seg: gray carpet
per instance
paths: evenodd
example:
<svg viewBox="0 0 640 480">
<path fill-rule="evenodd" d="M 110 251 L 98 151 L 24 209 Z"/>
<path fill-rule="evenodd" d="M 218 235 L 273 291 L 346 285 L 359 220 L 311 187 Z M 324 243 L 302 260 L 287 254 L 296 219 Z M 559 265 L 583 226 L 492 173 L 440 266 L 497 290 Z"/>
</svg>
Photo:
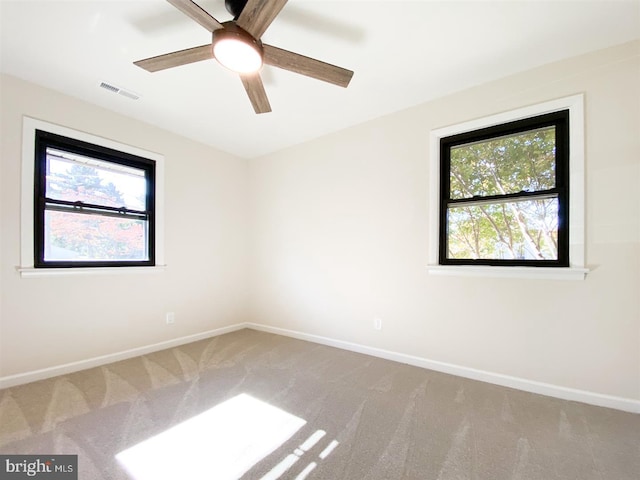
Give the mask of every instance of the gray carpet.
<svg viewBox="0 0 640 480">
<path fill-rule="evenodd" d="M 522 392 L 253 330 L 241 331 L 97 368 L 0 391 L 0 454 L 78 454 L 80 480 L 248 479 L 449 480 L 467 479 L 490 480 L 638 480 L 640 476 L 640 416 Z"/>
</svg>

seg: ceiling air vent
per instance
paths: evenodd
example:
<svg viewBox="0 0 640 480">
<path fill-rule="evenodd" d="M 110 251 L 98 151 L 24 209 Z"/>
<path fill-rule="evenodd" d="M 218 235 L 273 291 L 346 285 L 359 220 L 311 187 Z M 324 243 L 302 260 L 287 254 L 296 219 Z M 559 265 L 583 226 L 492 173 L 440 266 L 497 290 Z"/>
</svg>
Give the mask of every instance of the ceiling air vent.
<svg viewBox="0 0 640 480">
<path fill-rule="evenodd" d="M 136 100 L 140 98 L 140 96 L 132 91 L 121 88 L 105 82 L 101 82 L 99 86 L 105 89 L 114 93 L 117 93 L 126 97 L 130 99 Z"/>
</svg>

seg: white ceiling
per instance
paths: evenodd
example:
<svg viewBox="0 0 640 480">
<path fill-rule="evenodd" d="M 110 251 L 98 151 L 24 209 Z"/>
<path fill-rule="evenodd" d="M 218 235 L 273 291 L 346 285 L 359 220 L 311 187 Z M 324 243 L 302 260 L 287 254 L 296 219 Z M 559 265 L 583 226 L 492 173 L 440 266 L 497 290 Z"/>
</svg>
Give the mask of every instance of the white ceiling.
<svg viewBox="0 0 640 480">
<path fill-rule="evenodd" d="M 345 89 L 268 66 L 262 72 L 273 113 L 255 115 L 239 79 L 212 60 L 151 74 L 133 65 L 133 61 L 210 42 L 210 33 L 163 0 L 120 1 L 58 0 L 1 0 L 1 71 L 53 89 L 196 140 L 242 157 L 259 156 L 466 88 L 547 63 L 640 38 L 640 0 L 559 0 L 457 1 L 291 0 L 263 36 L 262 41 L 356 71 L 349 87 Z M 222 0 L 202 0 L 198 3 L 221 22 L 230 19 Z M 141 98 L 135 101 L 97 87 L 103 81 L 139 94 Z"/>
</svg>

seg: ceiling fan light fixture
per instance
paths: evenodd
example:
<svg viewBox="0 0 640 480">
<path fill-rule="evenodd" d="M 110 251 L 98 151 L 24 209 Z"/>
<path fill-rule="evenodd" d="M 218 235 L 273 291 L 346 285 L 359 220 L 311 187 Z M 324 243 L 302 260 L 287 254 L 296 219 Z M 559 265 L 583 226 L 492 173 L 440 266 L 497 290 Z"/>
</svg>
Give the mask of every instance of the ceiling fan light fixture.
<svg viewBox="0 0 640 480">
<path fill-rule="evenodd" d="M 166 0 L 184 14 L 212 33 L 212 43 L 176 51 L 136 61 L 135 65 L 149 72 L 154 72 L 215 58 L 222 66 L 240 75 L 240 79 L 256 114 L 271 112 L 271 107 L 259 72 L 264 62 L 265 64 L 343 87 L 347 87 L 353 75 L 352 71 L 261 42 L 263 34 L 289 0 L 225 0 L 225 4 L 234 17 L 233 20 L 221 23 L 200 6 L 192 0 Z"/>
<path fill-rule="evenodd" d="M 217 61 L 226 68 L 237 73 L 244 74 L 254 73 L 261 69 L 263 63 L 262 56 L 262 45 L 249 34 L 233 23 L 225 23 L 223 29 L 218 29 L 213 32 L 213 38 L 212 42 L 213 54 Z"/>
</svg>

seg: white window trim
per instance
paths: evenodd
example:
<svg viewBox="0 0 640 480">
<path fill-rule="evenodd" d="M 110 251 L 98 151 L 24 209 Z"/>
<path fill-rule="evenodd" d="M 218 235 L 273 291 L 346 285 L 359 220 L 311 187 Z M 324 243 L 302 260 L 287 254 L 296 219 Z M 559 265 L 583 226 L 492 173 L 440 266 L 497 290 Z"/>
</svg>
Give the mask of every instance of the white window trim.
<svg viewBox="0 0 640 480">
<path fill-rule="evenodd" d="M 583 280 L 589 271 L 585 266 L 585 177 L 584 94 L 579 94 L 458 124 L 430 131 L 429 234 L 429 252 L 427 269 L 430 274 L 442 275 L 523 278 L 533 278 L 567 280 Z M 570 219 L 569 223 L 570 263 L 569 267 L 516 267 L 439 265 L 439 234 L 440 142 L 442 138 L 483 128 L 567 109 L 569 110 L 570 164 L 569 179 L 570 183 L 569 196 Z"/>
<path fill-rule="evenodd" d="M 21 263 L 17 269 L 23 277 L 73 275 L 119 274 L 130 273 L 154 273 L 163 271 L 165 266 L 164 249 L 164 156 L 160 154 L 54 124 L 25 116 L 23 120 L 21 192 L 21 254 Z M 34 268 L 34 178 L 35 156 L 35 130 L 41 130 L 112 149 L 150 159 L 156 161 L 155 228 L 155 255 L 156 265 L 152 267 L 133 266 L 129 267 L 116 267 Z"/>
</svg>

